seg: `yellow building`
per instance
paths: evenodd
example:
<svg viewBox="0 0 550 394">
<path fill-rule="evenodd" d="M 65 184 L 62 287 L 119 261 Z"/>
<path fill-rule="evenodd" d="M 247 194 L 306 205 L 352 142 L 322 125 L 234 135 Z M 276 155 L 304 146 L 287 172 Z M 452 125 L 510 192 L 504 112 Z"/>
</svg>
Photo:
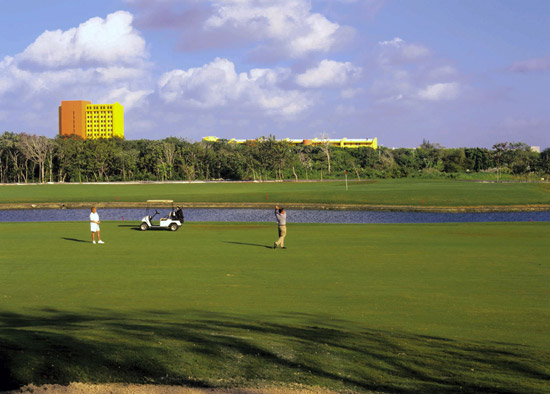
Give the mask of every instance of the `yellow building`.
<svg viewBox="0 0 550 394">
<path fill-rule="evenodd" d="M 123 106 L 117 102 L 113 104 L 93 104 L 87 101 L 62 101 L 59 111 L 59 127 L 60 135 L 77 135 L 84 139 L 111 138 L 113 137 L 124 138 L 124 123 Z"/>
<path fill-rule="evenodd" d="M 329 145 L 338 147 L 347 148 L 351 148 L 370 147 L 376 150 L 378 146 L 377 138 L 376 137 L 372 139 L 349 139 L 345 138 L 339 139 L 327 139 L 329 140 L 317 139 L 311 140 L 311 145 L 322 145 L 328 142 Z"/>
<path fill-rule="evenodd" d="M 124 128 L 123 109 L 122 105 L 117 102 L 113 104 L 91 104 L 86 106 L 86 139 L 105 138 L 111 138 L 113 137 L 124 138 Z"/>
<path fill-rule="evenodd" d="M 378 143 L 377 138 L 369 139 L 349 139 L 345 138 L 339 139 L 327 139 L 329 140 L 321 139 L 287 139 L 277 141 L 285 141 L 291 145 L 305 145 L 318 146 L 328 144 L 331 146 L 346 148 L 352 148 L 369 147 L 376 150 L 378 147 Z M 243 144 L 249 141 L 257 141 L 255 140 L 233 139 L 227 141 L 231 143 Z M 219 141 L 219 138 L 212 136 L 203 137 L 203 142 L 214 142 Z"/>
</svg>

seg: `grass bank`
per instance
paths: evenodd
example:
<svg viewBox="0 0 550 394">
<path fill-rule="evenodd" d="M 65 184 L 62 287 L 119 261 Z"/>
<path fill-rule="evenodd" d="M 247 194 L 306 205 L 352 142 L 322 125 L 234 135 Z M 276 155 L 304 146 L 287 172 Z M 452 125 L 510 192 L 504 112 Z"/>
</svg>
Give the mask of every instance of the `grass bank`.
<svg viewBox="0 0 550 394">
<path fill-rule="evenodd" d="M 149 199 L 170 199 L 178 202 L 193 203 L 261 203 L 352 204 L 377 205 L 381 206 L 442 207 L 510 206 L 550 204 L 550 183 L 486 183 L 445 180 L 428 180 L 402 179 L 400 180 L 362 181 L 349 182 L 347 191 L 345 182 L 230 183 L 128 184 L 106 184 L 5 185 L 0 187 L 0 204 L 12 204 L 90 202 L 143 202 Z"/>
<path fill-rule="evenodd" d="M 204 387 L 289 386 L 295 383 L 341 390 L 422 393 L 486 392 L 515 393 L 548 392 L 550 345 L 547 338 L 550 327 L 548 242 L 550 223 L 443 224 L 435 225 L 335 225 L 289 224 L 287 250 L 270 250 L 276 231 L 272 224 L 238 223 L 191 223 L 174 233 L 161 231 L 140 232 L 126 222 L 106 222 L 101 226 L 105 245 L 91 245 L 86 223 L 0 223 L 1 254 L 0 277 L 0 391 L 28 383 L 121 382 L 188 385 Z"/>
</svg>

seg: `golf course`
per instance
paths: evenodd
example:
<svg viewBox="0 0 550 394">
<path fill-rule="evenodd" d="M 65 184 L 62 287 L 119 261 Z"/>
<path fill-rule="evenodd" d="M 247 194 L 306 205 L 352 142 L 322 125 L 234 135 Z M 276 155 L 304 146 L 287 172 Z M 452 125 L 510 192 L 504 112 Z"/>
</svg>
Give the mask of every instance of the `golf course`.
<svg viewBox="0 0 550 394">
<path fill-rule="evenodd" d="M 490 183 L 441 180 L 390 179 L 380 180 L 349 181 L 347 189 L 345 181 L 321 182 L 285 182 L 241 183 L 237 182 L 205 183 L 76 184 L 6 185 L 1 187 L 0 206 L 9 204 L 91 202 L 100 203 L 144 202 L 150 199 L 168 199 L 185 203 L 277 203 L 286 204 L 290 203 L 372 205 L 393 206 L 476 207 L 489 205 L 504 208 L 513 205 L 525 205 L 550 204 L 550 183 Z"/>
<path fill-rule="evenodd" d="M 88 222 L 0 222 L 0 391 L 16 389 L 27 384 L 125 383 L 214 388 L 283 388 L 318 387 L 339 392 L 424 393 L 550 393 L 550 262 L 550 222 L 422 224 L 342 224 L 292 223 L 290 210 L 286 250 L 271 248 L 277 237 L 276 223 L 187 222 L 177 231 L 138 231 L 139 222 L 107 221 L 101 223 L 102 245 L 92 245 Z M 493 184 L 454 182 L 383 181 L 350 183 L 347 191 L 344 182 L 312 183 L 218 184 L 64 185 L 0 186 L 0 203 L 145 201 L 152 198 L 189 202 L 327 203 L 417 205 L 458 206 L 548 204 L 549 184 Z"/>
</svg>

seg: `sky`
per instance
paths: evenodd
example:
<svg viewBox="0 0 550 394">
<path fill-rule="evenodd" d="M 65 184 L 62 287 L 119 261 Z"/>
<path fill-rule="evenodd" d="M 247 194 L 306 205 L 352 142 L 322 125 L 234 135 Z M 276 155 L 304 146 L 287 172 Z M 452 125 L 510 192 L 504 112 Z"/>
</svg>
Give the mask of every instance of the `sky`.
<svg viewBox="0 0 550 394">
<path fill-rule="evenodd" d="M 58 107 L 62 100 L 87 100 L 98 104 L 119 101 L 124 107 L 126 139 L 178 137 L 197 142 L 207 135 L 222 138 L 255 138 L 272 135 L 278 138 L 377 138 L 382 146 L 415 148 L 425 140 L 447 147 L 489 147 L 500 142 L 522 142 L 545 149 L 550 146 L 550 0 L 110 0 L 1 0 L 0 23 L 0 131 L 23 132 L 54 137 L 58 132 Z"/>
</svg>

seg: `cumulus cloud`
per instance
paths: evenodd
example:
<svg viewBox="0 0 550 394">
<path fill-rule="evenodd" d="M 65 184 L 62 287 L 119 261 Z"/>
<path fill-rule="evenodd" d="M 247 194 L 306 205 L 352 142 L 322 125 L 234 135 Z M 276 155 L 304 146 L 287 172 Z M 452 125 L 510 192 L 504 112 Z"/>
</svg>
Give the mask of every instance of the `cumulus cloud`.
<svg viewBox="0 0 550 394">
<path fill-rule="evenodd" d="M 48 68 L 58 68 L 100 65 L 133 64 L 146 58 L 145 41 L 132 26 L 133 15 L 123 10 L 108 15 L 105 19 L 98 17 L 92 18 L 76 27 L 65 31 L 57 30 L 44 32 L 18 56 L 18 60 L 22 66 L 30 65 Z"/>
<path fill-rule="evenodd" d="M 30 76 L 29 72 L 18 68 L 15 61 L 13 57 L 7 56 L 0 62 L 0 96 L 8 92 L 16 89 L 21 82 L 27 80 Z"/>
<path fill-rule="evenodd" d="M 423 100 L 437 101 L 448 100 L 454 100 L 459 96 L 460 92 L 460 85 L 456 82 L 452 82 L 448 83 L 438 83 L 429 85 L 423 89 L 418 92 L 418 97 Z"/>
<path fill-rule="evenodd" d="M 320 62 L 317 67 L 310 69 L 296 77 L 297 84 L 303 87 L 312 88 L 339 86 L 346 85 L 349 81 L 358 77 L 361 73 L 361 68 L 355 66 L 349 62 L 339 62 L 325 59 Z"/>
<path fill-rule="evenodd" d="M 550 55 L 543 57 L 530 59 L 523 61 L 516 62 L 510 67 L 510 71 L 522 73 L 537 72 L 550 71 Z"/>
<path fill-rule="evenodd" d="M 36 119 L 24 115 L 25 122 L 41 129 L 46 127 L 55 132 L 57 123 L 56 119 L 57 113 L 56 109 L 60 101 L 81 99 L 96 102 L 121 102 L 127 111 L 144 104 L 147 98 L 152 92 L 150 66 L 145 41 L 132 26 L 133 16 L 125 11 L 119 11 L 102 18 L 98 17 L 92 18 L 76 27 L 66 30 L 47 31 L 41 34 L 21 52 L 0 60 L 0 107 L 9 108 L 14 117 L 20 117 L 17 111 L 25 112 L 30 110 L 37 114 Z"/>
<path fill-rule="evenodd" d="M 340 42 L 350 38 L 352 29 L 329 20 L 326 16 L 312 11 L 311 1 L 305 0 L 281 0 L 277 1 L 255 0 L 226 0 L 192 1 L 184 3 L 172 0 L 151 3 L 144 0 L 131 2 L 139 10 L 138 23 L 146 27 L 158 29 L 167 28 L 179 30 L 181 34 L 180 49 L 187 51 L 194 51 L 219 47 L 236 46 L 244 47 L 257 59 L 270 60 L 276 54 L 280 57 L 302 58 L 312 53 L 326 53 Z"/>
<path fill-rule="evenodd" d="M 216 0 L 212 2 L 214 7 L 214 14 L 207 19 L 204 26 L 206 30 L 212 30 L 228 28 L 238 31 L 245 31 L 249 33 L 249 37 L 255 41 L 262 40 L 270 40 L 269 46 L 273 45 L 284 48 L 288 55 L 295 57 L 300 57 L 312 52 L 327 52 L 335 42 L 335 34 L 339 28 L 338 24 L 330 21 L 321 14 L 311 12 L 311 4 L 303 0 L 284 0 L 276 2 L 269 2 L 261 0 Z"/>
<path fill-rule="evenodd" d="M 381 50 L 379 61 L 383 64 L 402 64 L 420 60 L 431 55 L 431 51 L 424 46 L 417 44 L 411 44 L 399 37 L 396 37 L 388 41 L 382 41 L 378 43 Z"/>
<path fill-rule="evenodd" d="M 98 101 L 104 103 L 110 103 L 117 102 L 121 103 L 126 110 L 128 110 L 137 107 L 141 107 L 145 104 L 147 97 L 153 93 L 153 90 L 130 90 L 127 86 L 123 86 L 112 90 L 102 97 L 100 97 Z"/>
<path fill-rule="evenodd" d="M 431 102 L 456 100 L 469 89 L 460 83 L 461 77 L 459 71 L 447 61 L 434 57 L 430 49 L 420 44 L 412 44 L 399 37 L 390 40 L 378 42 L 376 58 L 379 76 L 372 85 L 370 91 L 373 96 L 375 103 L 384 105 L 399 103 L 399 106 Z"/>
<path fill-rule="evenodd" d="M 398 37 L 395 37 L 394 39 L 387 41 L 383 41 L 379 42 L 379 45 L 384 46 L 400 47 L 400 46 L 404 44 L 405 41 L 402 39 Z"/>
<path fill-rule="evenodd" d="M 457 99 L 461 96 L 465 89 L 460 83 L 455 81 L 445 82 L 426 82 L 431 80 L 429 72 L 420 75 L 413 71 L 398 69 L 392 69 L 386 76 L 375 81 L 371 87 L 370 93 L 378 104 L 405 103 L 409 104 L 420 101 L 428 102 L 449 101 Z"/>
<path fill-rule="evenodd" d="M 212 11 L 210 6 L 207 1 L 199 0 L 188 0 L 184 2 L 180 0 L 160 0 L 156 1 L 146 0 L 125 0 L 130 6 L 135 8 L 138 12 L 136 19 L 136 24 L 139 28 L 156 29 L 176 29 L 186 27 L 200 28 L 200 25 L 211 15 Z"/>
<path fill-rule="evenodd" d="M 240 105 L 252 108 L 258 108 L 268 113 L 287 115 L 295 115 L 310 107 L 310 101 L 305 94 L 296 90 L 285 90 L 280 87 L 281 82 L 288 78 L 289 71 L 285 69 L 274 70 L 268 69 L 253 69 L 246 73 L 237 74 L 234 64 L 227 59 L 217 58 L 214 61 L 201 67 L 184 70 L 173 70 L 162 75 L 159 81 L 158 91 L 161 98 L 167 103 L 176 103 L 183 106 L 190 106 L 198 108 L 209 108 L 222 107 L 230 105 Z"/>
</svg>

